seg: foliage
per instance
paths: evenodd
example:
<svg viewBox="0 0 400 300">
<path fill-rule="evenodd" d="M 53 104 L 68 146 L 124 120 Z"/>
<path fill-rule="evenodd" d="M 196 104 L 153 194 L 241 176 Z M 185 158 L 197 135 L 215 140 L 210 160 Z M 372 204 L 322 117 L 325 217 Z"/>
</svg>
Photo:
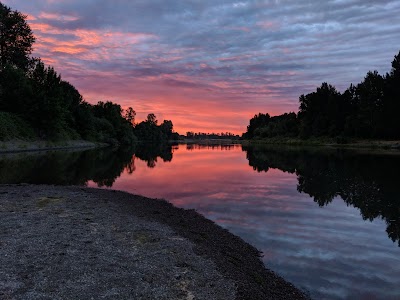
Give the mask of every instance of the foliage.
<svg viewBox="0 0 400 300">
<path fill-rule="evenodd" d="M 383 76 L 376 71 L 368 72 L 363 81 L 356 86 L 352 85 L 343 93 L 338 92 L 334 86 L 324 83 L 313 92 L 299 97 L 299 111 L 297 115 L 290 113 L 274 117 L 260 113 L 252 118 L 246 132 L 242 137 L 246 139 L 258 139 L 280 137 L 298 137 L 305 139 L 323 137 L 335 137 L 339 143 L 344 143 L 351 138 L 394 139 L 400 139 L 400 119 L 397 114 L 400 110 L 400 53 L 394 57 L 391 72 Z"/>
<path fill-rule="evenodd" d="M 296 137 L 299 133 L 298 119 L 295 113 L 291 112 L 292 113 L 286 113 L 282 115 L 278 116 L 271 117 L 267 125 L 262 127 L 259 127 L 254 130 L 253 136 L 256 137 L 266 138 L 281 137 Z"/>
<path fill-rule="evenodd" d="M 136 125 L 134 129 L 134 133 L 139 138 L 137 139 L 149 142 L 166 141 L 172 139 L 174 135 L 173 130 L 173 123 L 169 120 L 164 120 L 161 125 L 157 125 L 158 121 L 154 114 L 149 114 L 146 120 Z"/>
<path fill-rule="evenodd" d="M 243 137 L 246 139 L 251 139 L 255 137 L 255 130 L 259 128 L 267 126 L 270 120 L 270 116 L 267 112 L 266 114 L 259 113 L 259 114 L 254 116 L 250 121 L 250 123 L 247 127 L 247 131 L 244 135 Z"/>
<path fill-rule="evenodd" d="M 26 70 L 28 67 L 31 60 L 29 56 L 32 51 L 32 44 L 34 43 L 35 39 L 31 30 L 26 21 L 26 16 L 17 11 L 13 11 L 8 7 L 4 5 L 0 1 L 0 68 L 3 68 L 7 64 Z"/>
<path fill-rule="evenodd" d="M 135 124 L 135 121 L 136 113 L 133 109 L 132 107 L 129 107 L 125 112 L 124 118 L 130 123 L 133 125 Z"/>
<path fill-rule="evenodd" d="M 112 144 L 134 144 L 137 140 L 135 131 L 142 140 L 165 141 L 173 136 L 173 126 L 171 121 L 165 121 L 158 127 L 155 114 L 149 114 L 146 122 L 140 123 L 135 130 L 135 120 L 136 112 L 130 107 L 125 111 L 117 104 L 108 101 L 104 102 L 100 101 L 95 106 L 85 102 L 78 90 L 68 82 L 61 79 L 60 75 L 51 67 L 47 66 L 39 59 L 30 58 L 33 43 L 35 39 L 29 26 L 26 22 L 26 17 L 17 11 L 13 11 L 8 7 L 0 3 L 0 45 L 1 49 L 0 84 L 0 113 L 0 122 L 1 126 L 0 139 L 9 139 L 23 137 L 34 137 L 47 140 L 60 140 L 81 138 L 96 141 L 106 142 Z M 11 128 L 15 126 L 21 127 L 25 129 Z"/>
<path fill-rule="evenodd" d="M 32 139 L 34 136 L 34 132 L 32 128 L 25 121 L 19 117 L 13 114 L 4 112 L 0 112 L 0 140 L 19 139 Z"/>
<path fill-rule="evenodd" d="M 301 122 L 300 132 L 302 137 L 317 136 L 335 136 L 340 132 L 343 122 L 342 117 L 343 107 L 340 93 L 332 86 L 324 82 L 316 91 L 305 96 L 301 95 L 299 100 L 300 102 L 299 118 Z"/>
</svg>

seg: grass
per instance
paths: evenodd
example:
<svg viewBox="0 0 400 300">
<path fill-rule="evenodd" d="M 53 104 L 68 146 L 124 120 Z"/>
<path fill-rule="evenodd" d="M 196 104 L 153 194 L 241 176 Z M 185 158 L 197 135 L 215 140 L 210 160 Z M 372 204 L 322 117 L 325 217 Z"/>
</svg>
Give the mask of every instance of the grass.
<svg viewBox="0 0 400 300">
<path fill-rule="evenodd" d="M 14 139 L 31 140 L 35 138 L 35 133 L 31 126 L 24 120 L 16 115 L 6 112 L 0 112 L 0 141 L 6 141 Z"/>
</svg>

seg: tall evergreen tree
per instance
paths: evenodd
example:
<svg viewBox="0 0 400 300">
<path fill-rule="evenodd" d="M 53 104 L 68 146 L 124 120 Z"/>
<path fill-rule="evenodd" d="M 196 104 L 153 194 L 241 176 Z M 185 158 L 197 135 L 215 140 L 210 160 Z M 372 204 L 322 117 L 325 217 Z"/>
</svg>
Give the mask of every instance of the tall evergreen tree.
<svg viewBox="0 0 400 300">
<path fill-rule="evenodd" d="M 400 120 L 399 116 L 400 106 L 400 51 L 394 58 L 392 62 L 392 67 L 390 73 L 386 75 L 385 82 L 386 83 L 384 99 L 384 107 L 385 123 L 386 133 L 387 137 L 396 139 L 400 138 Z"/>
<path fill-rule="evenodd" d="M 25 20 L 28 17 L 17 11 L 14 11 L 0 2 L 0 58 L 1 70 L 8 64 L 15 66 L 24 70 L 28 69 L 31 60 L 30 55 L 32 52 L 32 46 L 35 40 L 31 29 Z"/>
</svg>

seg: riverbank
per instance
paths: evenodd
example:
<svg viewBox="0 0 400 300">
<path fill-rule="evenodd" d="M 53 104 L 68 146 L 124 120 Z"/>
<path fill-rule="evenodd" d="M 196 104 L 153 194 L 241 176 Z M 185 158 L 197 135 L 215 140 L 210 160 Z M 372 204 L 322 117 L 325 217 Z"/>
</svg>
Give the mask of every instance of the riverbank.
<svg viewBox="0 0 400 300">
<path fill-rule="evenodd" d="M 110 146 L 105 143 L 94 142 L 83 140 L 72 140 L 59 142 L 43 141 L 34 141 L 14 140 L 9 141 L 0 141 L 0 153 L 23 152 L 43 151 L 54 150 L 77 149 L 86 149 L 104 147 Z"/>
<path fill-rule="evenodd" d="M 141 299 L 306 299 L 301 292 L 278 276 L 265 268 L 256 249 L 193 210 L 180 209 L 163 200 L 151 199 L 117 191 L 75 187 L 24 185 L 0 185 L 0 192 L 0 253 L 0 294 L 0 298 L 25 299 L 47 298 L 56 299 L 70 298 Z"/>
<path fill-rule="evenodd" d="M 394 150 L 400 150 L 400 141 L 396 140 L 389 141 L 389 140 L 350 140 L 330 138 L 311 138 L 306 140 L 295 138 L 271 138 L 269 139 L 245 140 L 242 141 L 242 144 L 247 145 L 252 144 L 259 145 L 257 144 L 266 145 L 279 145 L 296 146 L 300 146 L 331 147 L 338 148 L 361 149 L 371 149 Z"/>
</svg>

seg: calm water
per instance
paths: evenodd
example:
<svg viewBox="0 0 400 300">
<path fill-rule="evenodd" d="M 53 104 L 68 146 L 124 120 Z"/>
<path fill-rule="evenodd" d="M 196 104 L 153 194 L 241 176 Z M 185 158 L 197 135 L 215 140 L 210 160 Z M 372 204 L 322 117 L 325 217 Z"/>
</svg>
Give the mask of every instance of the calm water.
<svg viewBox="0 0 400 300">
<path fill-rule="evenodd" d="M 376 155 L 334 150 L 329 151 L 280 148 L 247 148 L 239 145 L 210 147 L 181 145 L 170 147 L 158 147 L 150 146 L 132 151 L 102 150 L 79 152 L 59 152 L 43 155 L 0 155 L 0 183 L 24 182 L 62 184 L 83 184 L 123 190 L 151 197 L 164 198 L 180 207 L 193 208 L 263 251 L 266 265 L 297 286 L 308 291 L 314 299 L 400 299 L 400 155 Z"/>
</svg>

